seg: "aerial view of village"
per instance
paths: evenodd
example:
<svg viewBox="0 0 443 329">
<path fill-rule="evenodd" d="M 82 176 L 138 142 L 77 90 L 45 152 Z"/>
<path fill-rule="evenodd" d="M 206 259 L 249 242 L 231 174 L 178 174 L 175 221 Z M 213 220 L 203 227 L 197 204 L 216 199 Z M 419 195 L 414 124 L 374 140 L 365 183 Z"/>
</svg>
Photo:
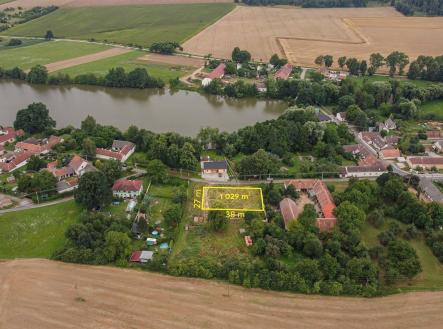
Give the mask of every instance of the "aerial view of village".
<svg viewBox="0 0 443 329">
<path fill-rule="evenodd" d="M 443 0 L 0 0 L 0 329 L 237 328 L 443 328 Z"/>
</svg>

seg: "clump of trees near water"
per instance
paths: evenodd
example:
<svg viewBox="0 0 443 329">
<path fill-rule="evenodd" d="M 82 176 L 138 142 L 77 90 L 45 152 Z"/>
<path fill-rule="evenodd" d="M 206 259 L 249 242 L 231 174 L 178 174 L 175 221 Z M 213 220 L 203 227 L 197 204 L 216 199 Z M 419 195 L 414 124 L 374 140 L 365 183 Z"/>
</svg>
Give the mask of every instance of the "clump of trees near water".
<svg viewBox="0 0 443 329">
<path fill-rule="evenodd" d="M 121 67 L 111 68 L 105 76 L 98 76 L 94 74 L 82 74 L 72 78 L 67 74 L 60 73 L 53 75 L 49 75 L 45 66 L 37 65 L 30 69 L 29 74 L 17 67 L 10 69 L 4 69 L 0 68 L 0 78 L 7 78 L 27 81 L 32 84 L 66 85 L 71 84 L 78 84 L 102 86 L 120 88 L 135 88 L 139 89 L 152 88 L 162 88 L 166 85 L 162 80 L 151 76 L 145 68 L 137 68 L 127 73 L 124 68 Z"/>
</svg>

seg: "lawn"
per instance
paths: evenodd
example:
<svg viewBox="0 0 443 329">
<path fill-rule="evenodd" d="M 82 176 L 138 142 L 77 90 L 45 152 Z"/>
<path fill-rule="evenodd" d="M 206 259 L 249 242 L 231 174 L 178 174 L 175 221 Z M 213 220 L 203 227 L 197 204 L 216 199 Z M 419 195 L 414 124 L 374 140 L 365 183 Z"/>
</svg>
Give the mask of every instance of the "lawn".
<svg viewBox="0 0 443 329">
<path fill-rule="evenodd" d="M 58 61 L 77 57 L 98 52 L 108 49 L 110 47 L 102 45 L 63 41 L 52 42 L 39 43 L 25 47 L 19 47 L 14 49 L 4 50 L 0 51 L 0 66 L 3 68 L 12 68 L 17 66 L 25 70 L 39 64 L 43 65 Z"/>
<path fill-rule="evenodd" d="M 165 5 L 131 6 L 90 7 L 78 8 L 61 8 L 50 14 L 12 28 L 4 32 L 5 35 L 24 36 L 44 36 L 48 29 L 52 30 L 56 38 L 92 39 L 128 44 L 135 44 L 149 47 L 153 42 L 164 41 L 170 41 L 183 42 L 216 21 L 234 8 L 234 4 L 226 3 L 217 3 L 215 4 L 179 4 Z"/>
<path fill-rule="evenodd" d="M 64 245 L 65 241 L 64 233 L 67 227 L 71 224 L 76 222 L 81 211 L 74 201 L 67 202 L 42 208 L 38 208 L 8 213 L 0 215 L 0 258 L 37 257 L 49 258 L 56 250 Z"/>
<path fill-rule="evenodd" d="M 147 53 L 141 51 L 134 51 L 127 53 L 88 63 L 75 66 L 58 71 L 56 73 L 62 72 L 68 74 L 72 77 L 82 74 L 95 74 L 103 77 L 111 68 L 118 67 L 123 67 L 128 72 L 138 67 L 145 68 L 151 76 L 162 79 L 166 82 L 174 78 L 187 74 L 192 69 L 180 66 L 175 66 L 164 64 L 156 64 L 137 61 L 137 59 Z"/>
<path fill-rule="evenodd" d="M 388 81 L 392 78 L 388 76 L 376 75 L 371 76 L 355 77 L 354 77 L 361 86 L 365 81 L 371 82 L 380 81 Z M 428 86 L 436 83 L 434 82 L 422 80 L 411 80 L 403 78 L 395 78 L 395 79 L 400 81 L 400 83 L 402 83 L 407 82 L 412 83 L 419 87 Z"/>
<path fill-rule="evenodd" d="M 398 287 L 398 291 L 432 290 L 443 290 L 443 266 L 433 254 L 429 247 L 426 244 L 423 238 L 419 238 L 417 239 L 408 241 L 416 251 L 423 270 L 417 277 L 410 281 L 405 283 Z M 377 235 L 381 232 L 387 229 L 388 225 L 386 221 L 382 228 L 378 229 L 366 222 L 362 229 L 362 239 L 369 248 L 379 245 Z M 400 223 L 402 227 L 406 227 L 404 224 Z"/>
<path fill-rule="evenodd" d="M 419 107 L 419 113 L 420 115 L 433 114 L 441 118 L 443 117 L 443 101 L 439 100 L 440 101 L 434 101 L 428 102 L 424 104 Z"/>
<path fill-rule="evenodd" d="M 22 43 L 22 44 L 15 46 L 8 46 L 9 38 L 0 38 L 0 51 L 9 50 L 18 48 L 25 47 L 36 44 L 40 43 L 45 42 L 45 40 L 39 39 L 21 39 Z"/>
</svg>

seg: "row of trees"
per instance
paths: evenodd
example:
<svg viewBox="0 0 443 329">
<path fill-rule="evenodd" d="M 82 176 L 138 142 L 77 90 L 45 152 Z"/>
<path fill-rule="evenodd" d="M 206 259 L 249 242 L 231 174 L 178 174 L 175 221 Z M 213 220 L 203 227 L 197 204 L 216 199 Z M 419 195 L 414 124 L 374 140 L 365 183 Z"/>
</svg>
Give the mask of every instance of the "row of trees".
<svg viewBox="0 0 443 329">
<path fill-rule="evenodd" d="M 30 83 L 35 84 L 65 85 L 68 84 L 80 84 L 106 86 L 118 88 L 136 88 L 140 89 L 151 88 L 162 88 L 166 85 L 161 79 L 155 78 L 150 75 L 145 68 L 137 68 L 127 73 L 124 68 L 121 67 L 111 68 L 104 77 L 93 74 L 85 74 L 79 75 L 73 78 L 66 74 L 59 73 L 59 74 L 49 76 L 47 69 L 41 65 L 36 65 L 30 69 L 29 74 L 17 67 L 7 70 L 0 68 L 0 78 L 8 78 L 12 79 L 25 80 Z"/>
<path fill-rule="evenodd" d="M 175 42 L 171 42 L 165 41 L 167 42 L 156 42 L 152 44 L 149 48 L 150 52 L 171 55 L 176 52 L 176 49 L 183 50 L 179 43 Z"/>
<path fill-rule="evenodd" d="M 263 6 L 280 5 L 288 5 L 301 6 L 305 8 L 322 8 L 345 7 L 366 7 L 368 0 L 242 0 L 242 2 L 248 5 L 255 6 L 259 5 Z"/>
<path fill-rule="evenodd" d="M 395 0 L 394 3 L 395 8 L 402 13 L 407 16 L 411 16 L 415 14 L 425 14 L 431 16 L 439 16 L 443 15 L 443 1 L 441 0 L 425 1 L 427 0 Z"/>
</svg>

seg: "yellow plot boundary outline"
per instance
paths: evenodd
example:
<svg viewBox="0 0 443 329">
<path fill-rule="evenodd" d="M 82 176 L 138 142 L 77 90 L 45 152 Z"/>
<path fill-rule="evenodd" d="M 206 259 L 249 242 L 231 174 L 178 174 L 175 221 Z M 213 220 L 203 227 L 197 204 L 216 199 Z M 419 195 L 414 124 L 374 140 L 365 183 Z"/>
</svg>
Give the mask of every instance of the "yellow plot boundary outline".
<svg viewBox="0 0 443 329">
<path fill-rule="evenodd" d="M 202 207 L 201 209 L 205 211 L 222 211 L 226 210 L 235 211 L 241 211 L 260 212 L 265 210 L 262 189 L 257 187 L 243 187 L 223 186 L 204 186 L 202 189 L 202 204 L 201 202 Z M 258 190 L 260 198 L 261 208 L 210 208 L 212 207 L 205 208 L 204 198 L 205 196 L 205 190 L 209 190 L 210 189 L 222 189 L 243 190 Z"/>
</svg>

